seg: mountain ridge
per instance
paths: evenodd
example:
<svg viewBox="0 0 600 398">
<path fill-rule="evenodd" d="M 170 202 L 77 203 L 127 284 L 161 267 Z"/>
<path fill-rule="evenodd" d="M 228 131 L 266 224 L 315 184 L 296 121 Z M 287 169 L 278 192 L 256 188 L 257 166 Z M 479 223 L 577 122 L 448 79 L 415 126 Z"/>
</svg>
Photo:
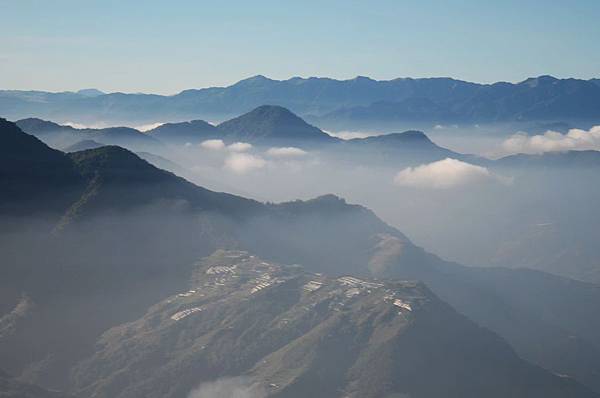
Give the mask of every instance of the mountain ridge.
<svg viewBox="0 0 600 398">
<path fill-rule="evenodd" d="M 354 156 L 358 159 L 362 156 L 368 156 L 373 151 L 377 151 L 379 159 L 394 164 L 409 161 L 415 163 L 424 163 L 449 157 L 460 159 L 470 159 L 470 155 L 465 155 L 440 147 L 431 141 L 423 132 L 412 130 L 369 137 L 344 140 L 332 136 L 307 122 L 287 109 L 279 106 L 263 105 L 249 112 L 215 126 L 201 120 L 187 122 L 167 123 L 145 132 L 147 136 L 155 138 L 168 146 L 195 145 L 209 139 L 221 139 L 227 144 L 238 142 L 247 142 L 259 146 L 290 146 L 327 151 L 343 159 Z M 60 133 L 64 126 L 38 119 L 26 119 L 17 122 L 23 129 L 51 143 L 59 139 L 47 138 L 56 132 Z M 107 136 L 102 143 L 119 145 L 120 141 Z M 67 146 L 67 151 L 72 146 Z"/>
<path fill-rule="evenodd" d="M 106 145 L 114 144 L 134 150 L 153 150 L 160 149 L 162 143 L 158 140 L 136 129 L 128 127 L 84 128 L 77 128 L 67 125 L 61 125 L 57 123 L 37 118 L 27 118 L 15 122 L 23 131 L 34 134 L 53 147 L 58 148 L 64 148 L 74 145 L 83 140 L 91 140 Z"/>
<path fill-rule="evenodd" d="M 325 127 L 335 126 L 366 125 L 379 126 L 375 123 L 424 122 L 434 125 L 440 123 L 495 123 L 499 122 L 542 121 L 587 122 L 600 121 L 598 106 L 600 99 L 600 87 L 595 80 L 561 79 L 545 76 L 529 78 L 517 83 L 500 82 L 488 84 L 473 83 L 451 78 L 402 78 L 379 81 L 363 77 L 346 80 L 323 78 L 292 78 L 283 81 L 254 76 L 229 86 L 185 90 L 170 96 L 116 93 L 88 96 L 72 93 L 57 93 L 0 91 L 0 109 L 6 118 L 19 119 L 33 116 L 80 123 L 109 122 L 113 123 L 138 124 L 197 119 L 222 120 L 247 112 L 263 104 L 273 104 L 283 106 Z"/>
</svg>

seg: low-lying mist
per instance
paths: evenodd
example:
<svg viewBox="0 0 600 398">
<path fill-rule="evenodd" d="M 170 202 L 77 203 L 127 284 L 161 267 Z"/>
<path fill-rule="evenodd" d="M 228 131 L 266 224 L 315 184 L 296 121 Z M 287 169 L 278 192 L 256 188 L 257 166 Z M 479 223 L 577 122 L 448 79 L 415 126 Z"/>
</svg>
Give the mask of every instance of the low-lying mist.
<svg viewBox="0 0 600 398">
<path fill-rule="evenodd" d="M 524 266 L 544 269 L 577 278 L 599 280 L 598 271 L 584 264 L 594 259 L 596 252 L 592 239 L 598 220 L 594 204 L 600 197 L 599 174 L 585 167 L 509 166 L 493 162 L 449 159 L 426 163 L 415 163 L 414 159 L 397 159 L 389 165 L 381 161 L 376 151 L 363 154 L 358 160 L 333 154 L 326 149 L 272 148 L 238 144 L 234 147 L 223 142 L 170 148 L 164 156 L 181 167 L 172 171 L 210 189 L 235 193 L 264 201 L 276 202 L 310 198 L 329 193 L 346 198 L 349 202 L 362 204 L 375 211 L 382 219 L 405 233 L 417 244 L 445 258 L 470 265 Z M 567 263 L 579 264 L 568 269 Z"/>
<path fill-rule="evenodd" d="M 592 239 L 598 219 L 593 205 L 600 195 L 592 152 L 586 162 L 572 162 L 568 154 L 560 152 L 569 149 L 595 149 L 597 128 L 586 126 L 581 129 L 572 129 L 564 123 L 515 123 L 492 125 L 430 125 L 425 130 L 434 143 L 458 152 L 434 153 L 417 149 L 396 151 L 395 147 L 351 145 L 312 145 L 302 146 L 252 143 L 214 138 L 198 142 L 162 143 L 148 148 L 145 143 L 125 141 L 127 147 L 155 166 L 168 170 L 199 185 L 216 191 L 227 192 L 262 201 L 278 202 L 311 198 L 331 193 L 374 210 L 382 219 L 405 233 L 417 244 L 447 259 L 470 265 L 486 266 L 491 265 L 537 268 L 584 280 L 599 281 L 598 250 Z M 376 130 L 331 132 L 347 140 L 382 134 Z M 533 159 L 493 160 L 516 152 L 536 153 Z M 550 153 L 558 156 L 547 160 L 539 153 Z"/>
<path fill-rule="evenodd" d="M 230 378 L 223 378 L 210 382 L 204 383 L 189 393 L 188 398 L 264 398 L 267 394 L 263 387 L 255 383 L 253 383 L 251 379 L 246 377 L 234 377 Z"/>
</svg>

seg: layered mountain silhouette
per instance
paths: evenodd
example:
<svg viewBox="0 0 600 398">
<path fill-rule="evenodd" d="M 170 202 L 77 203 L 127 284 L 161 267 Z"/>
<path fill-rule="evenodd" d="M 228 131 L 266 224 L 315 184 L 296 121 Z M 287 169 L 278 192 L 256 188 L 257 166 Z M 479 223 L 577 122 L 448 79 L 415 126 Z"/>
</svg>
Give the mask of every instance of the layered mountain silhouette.
<svg viewBox="0 0 600 398">
<path fill-rule="evenodd" d="M 23 91 L 0 91 L 0 108 L 5 116 L 14 119 L 34 117 L 91 124 L 100 121 L 116 124 L 136 124 L 195 119 L 224 120 L 248 111 L 264 104 L 273 104 L 285 107 L 303 116 L 310 115 L 325 126 L 372 126 L 397 122 L 425 122 L 432 125 L 439 123 L 484 123 L 530 121 L 599 122 L 600 87 L 596 80 L 558 79 L 551 76 L 533 77 L 518 83 L 477 84 L 449 78 L 430 78 L 422 79 L 402 78 L 379 82 L 364 76 L 346 80 L 323 78 L 295 78 L 279 81 L 257 75 L 230 86 L 187 90 L 172 96 L 115 93 L 103 94 L 98 92 L 54 93 Z"/>
<path fill-rule="evenodd" d="M 30 118 L 17 121 L 17 125 L 24 131 L 37 136 L 52 147 L 65 149 L 77 144 L 82 141 L 94 141 L 101 144 L 108 145 L 117 145 L 122 146 L 131 150 L 160 150 L 161 142 L 135 129 L 126 127 L 114 127 L 98 129 L 79 129 L 35 118 Z"/>
<path fill-rule="evenodd" d="M 477 163 L 486 163 L 485 159 L 476 156 L 459 153 L 439 146 L 433 142 L 422 131 L 404 131 L 406 132 L 385 134 L 363 138 L 352 139 L 345 141 L 338 141 L 339 145 L 329 148 L 330 152 L 345 160 L 389 167 L 397 167 L 409 165 L 418 165 L 449 158 L 457 159 Z"/>
<path fill-rule="evenodd" d="M 265 106 L 234 119 L 238 133 L 228 133 L 223 127 L 230 122 L 226 122 L 217 128 L 201 121 L 167 124 L 146 133 L 153 137 L 158 130 L 165 148 L 155 152 L 143 152 L 142 158 L 157 166 L 171 171 L 181 176 L 195 178 L 190 171 L 169 160 L 170 155 L 166 148 L 178 147 L 192 139 L 196 125 L 209 128 L 211 135 L 196 134 L 194 144 L 207 139 L 219 138 L 230 144 L 239 141 L 251 142 L 256 146 L 299 146 L 311 151 L 316 151 L 321 158 L 351 165 L 379 166 L 398 169 L 409 166 L 415 166 L 449 158 L 456 159 L 486 167 L 502 176 L 513 176 L 519 181 L 533 179 L 521 189 L 512 190 L 517 193 L 531 191 L 533 186 L 539 186 L 540 192 L 549 187 L 536 183 L 542 181 L 558 185 L 574 179 L 567 177 L 558 179 L 559 173 L 574 172 L 581 176 L 582 168 L 595 168 L 600 158 L 597 151 L 581 151 L 551 152 L 539 155 L 512 155 L 495 161 L 470 155 L 458 153 L 436 145 L 423 132 L 407 131 L 351 140 L 331 139 L 322 140 L 323 132 L 314 134 L 315 128 L 283 108 L 272 106 Z M 527 230 L 524 225 L 519 225 L 520 231 L 512 231 L 507 237 L 499 236 L 498 252 L 490 252 L 486 262 L 500 265 L 535 268 L 578 279 L 592 281 L 599 281 L 597 267 L 592 266 L 596 253 L 596 247 L 587 235 L 572 232 L 560 234 L 556 228 L 535 229 Z M 28 125 L 24 123 L 32 134 L 45 140 L 45 126 L 56 128 L 54 123 L 37 123 Z M 214 187 L 231 191 L 229 187 L 206 180 L 200 180 Z M 301 139 L 289 134 L 295 122 Z M 562 230 L 569 231 L 573 228 L 561 222 Z M 571 190 L 582 189 L 575 184 Z M 260 135 L 267 129 L 268 135 Z M 183 130 L 185 135 L 177 138 Z M 67 151 L 74 150 L 68 146 Z M 268 117 L 275 114 L 279 117 Z"/>
<path fill-rule="evenodd" d="M 214 126 L 202 120 L 195 120 L 190 122 L 172 123 L 167 123 L 148 131 L 149 136 L 157 138 L 166 143 L 187 143 L 196 144 L 209 139 L 221 139 L 231 143 L 238 141 L 249 142 L 254 144 L 275 145 L 296 145 L 303 146 L 318 143 L 338 141 L 319 129 L 307 123 L 299 117 L 283 107 L 277 106 L 264 105 L 238 117 Z"/>
<path fill-rule="evenodd" d="M 220 139 L 226 143 L 245 142 L 264 147 L 279 146 L 288 146 L 323 151 L 337 159 L 349 161 L 373 161 L 373 154 L 377 154 L 378 161 L 383 164 L 392 165 L 425 163 L 450 157 L 458 159 L 482 161 L 471 156 L 458 153 L 436 145 L 424 133 L 417 131 L 409 131 L 349 140 L 343 140 L 332 136 L 305 121 L 283 107 L 264 105 L 240 116 L 215 126 L 201 120 L 196 120 L 189 122 L 167 123 L 143 133 L 136 134 L 168 146 L 196 145 L 208 139 Z M 168 155 L 168 148 L 152 145 L 148 151 L 148 144 L 119 135 L 118 133 L 135 129 L 114 128 L 95 130 L 80 130 L 37 119 L 26 119 L 16 122 L 24 131 L 34 135 L 51 145 L 69 152 L 79 149 L 90 149 L 101 145 L 120 145 L 136 151 L 148 152 L 155 155 L 162 154 Z M 70 142 L 77 138 L 83 140 L 67 146 L 59 144 L 65 141 Z M 64 139 L 64 134 L 68 135 L 68 139 Z"/>
<path fill-rule="evenodd" d="M 93 149 L 95 149 L 104 146 L 104 144 L 99 143 L 93 140 L 83 140 L 71 145 L 64 148 L 64 152 L 76 152 L 84 150 Z"/>
<path fill-rule="evenodd" d="M 3 197 L 2 230 L 3 276 L 0 285 L 3 333 L 0 342 L 0 367 L 24 380 L 66 390 L 98 391 L 101 396 L 145 396 L 154 392 L 152 382 L 143 375 L 168 362 L 157 380 L 174 374 L 180 368 L 196 376 L 194 364 L 202 364 L 205 358 L 195 356 L 207 336 L 219 334 L 213 354 L 228 356 L 227 346 L 242 347 L 245 340 L 266 337 L 262 324 L 248 315 L 263 312 L 265 325 L 285 317 L 285 305 L 302 314 L 304 301 L 240 302 L 215 293 L 227 311 L 211 313 L 221 329 L 203 329 L 204 323 L 179 332 L 187 317 L 172 330 L 167 317 L 175 315 L 163 300 L 181 290 L 195 270 L 194 261 L 222 247 L 246 250 L 271 262 L 302 265 L 306 271 L 297 271 L 298 282 L 310 277 L 305 272 L 322 273 L 334 278 L 351 275 L 363 278 L 397 278 L 423 281 L 432 292 L 416 287 L 433 304 L 424 306 L 423 317 L 405 324 L 397 321 L 394 303 L 377 305 L 362 297 L 341 316 L 325 311 L 314 317 L 315 334 L 282 337 L 263 348 L 253 346 L 234 363 L 207 367 L 206 380 L 237 372 L 282 386 L 282 396 L 299 396 L 327 383 L 316 376 L 323 370 L 319 351 L 306 351 L 306 343 L 330 351 L 333 359 L 345 365 L 330 378 L 329 388 L 341 388 L 362 396 L 377 396 L 382 392 L 379 379 L 392 391 L 412 391 L 414 396 L 436 396 L 435 378 L 457 396 L 478 395 L 487 386 L 494 386 L 488 397 L 498 392 L 516 396 L 556 391 L 559 396 L 594 396 L 571 379 L 598 391 L 599 351 L 597 312 L 600 290 L 595 286 L 528 270 L 470 268 L 443 261 L 411 243 L 403 234 L 381 221 L 371 211 L 330 195 L 311 200 L 276 204 L 265 204 L 228 194 L 209 191 L 155 167 L 124 148 L 109 146 L 67 154 L 52 149 L 9 122 L 2 121 L 0 132 L 3 155 L 0 169 L 3 192 L 12 192 L 11 197 Z M 480 373 L 483 381 L 463 374 L 459 385 L 449 383 L 458 377 L 449 362 L 436 363 L 436 358 L 445 358 Z M 491 351 L 474 350 L 480 357 L 460 356 L 469 346 L 460 336 L 463 331 L 472 341 L 496 347 Z M 137 379 L 129 381 L 118 370 L 144 362 Z M 113 357 L 114 352 L 124 353 L 123 340 L 143 349 L 139 354 Z M 356 333 L 356 347 L 346 353 L 347 341 L 327 338 L 346 335 Z M 158 329 L 119 326 L 137 319 Z M 304 288 L 289 286 L 287 299 L 299 298 Z M 104 331 L 115 328 L 100 340 L 109 343 L 96 352 L 94 346 Z M 478 327 L 453 311 L 451 307 L 500 336 Z M 59 175 L 61 183 L 45 183 L 49 171 Z M 328 278 L 326 292 L 332 293 L 341 283 Z M 98 369 L 98 359 L 106 356 L 111 366 Z M 345 358 L 364 351 L 366 362 Z M 292 363 L 298 363 L 297 373 L 281 373 Z M 512 345 L 519 356 L 545 370 L 533 366 L 516 357 L 505 341 Z M 26 211 L 12 210 L 27 196 Z M 449 352 L 439 350 L 436 341 L 446 341 Z M 407 140 L 424 140 L 419 134 L 409 133 Z M 32 210 L 47 214 L 42 218 L 32 218 Z M 398 386 L 394 380 L 408 380 L 409 387 Z M 165 349 L 161 349 L 159 336 L 166 336 Z M 426 358 L 426 362 L 405 361 L 409 358 Z M 256 334 L 244 331 L 254 323 Z M 191 310 L 193 306 L 180 306 L 177 311 Z M 450 328 L 446 337 L 439 323 Z M 551 372 L 569 376 L 562 379 L 552 376 Z M 175 343 L 177 355 L 166 348 Z M 240 285 L 228 285 L 241 294 Z M 68 377 L 77 368 L 77 380 Z M 189 378 L 181 386 L 193 387 Z M 383 354 L 376 356 L 367 346 Z"/>
<path fill-rule="evenodd" d="M 517 84 L 505 83 L 504 82 L 479 86 L 464 98 L 450 98 L 446 100 L 432 96 L 412 97 L 395 101 L 383 100 L 364 106 L 348 107 L 334 111 L 321 117 L 325 121 L 355 122 L 355 125 L 362 125 L 369 121 L 373 123 L 400 121 L 438 121 L 442 123 L 485 123 L 541 120 L 586 121 L 598 120 L 598 104 L 600 100 L 600 92 L 595 82 L 575 79 L 557 79 L 551 76 L 541 76 L 536 78 L 530 78 Z"/>
<path fill-rule="evenodd" d="M 553 152 L 547 152 L 540 154 L 517 154 L 504 157 L 494 163 L 501 167 L 523 168 L 528 167 L 560 168 L 585 167 L 596 167 L 600 166 L 600 152 L 592 150 L 569 150 L 571 151 Z"/>
</svg>

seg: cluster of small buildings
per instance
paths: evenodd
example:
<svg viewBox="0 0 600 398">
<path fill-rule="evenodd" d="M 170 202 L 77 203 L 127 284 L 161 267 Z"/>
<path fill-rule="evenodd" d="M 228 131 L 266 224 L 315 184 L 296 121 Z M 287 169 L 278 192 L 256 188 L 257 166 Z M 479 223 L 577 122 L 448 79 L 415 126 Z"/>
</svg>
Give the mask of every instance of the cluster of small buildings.
<svg viewBox="0 0 600 398">
<path fill-rule="evenodd" d="M 360 287 L 368 289 L 375 289 L 385 286 L 380 283 L 368 282 L 358 278 L 349 276 L 345 276 L 337 279 L 340 283 L 348 286 L 355 287 Z"/>
<path fill-rule="evenodd" d="M 196 312 L 202 311 L 202 308 L 198 307 L 193 308 L 180 311 L 171 316 L 171 320 L 178 321 Z"/>
<path fill-rule="evenodd" d="M 394 305 L 402 309 L 409 310 L 407 311 L 412 311 L 412 308 L 410 304 L 406 302 L 401 299 L 394 299 L 393 304 Z"/>
<path fill-rule="evenodd" d="M 307 291 L 308 292 L 312 292 L 317 290 L 321 288 L 323 284 L 322 282 L 316 281 L 314 280 L 309 282 L 303 286 L 303 290 Z"/>
<path fill-rule="evenodd" d="M 253 294 L 259 291 L 272 285 L 277 282 L 277 280 L 272 278 L 270 274 L 266 273 L 257 278 L 256 280 L 256 284 L 251 290 L 251 294 Z"/>
<path fill-rule="evenodd" d="M 237 267 L 237 265 L 228 266 L 224 266 L 218 265 L 220 266 L 213 266 L 209 268 L 206 270 L 206 274 L 211 275 L 215 275 L 229 273 L 234 272 L 234 271 Z"/>
</svg>

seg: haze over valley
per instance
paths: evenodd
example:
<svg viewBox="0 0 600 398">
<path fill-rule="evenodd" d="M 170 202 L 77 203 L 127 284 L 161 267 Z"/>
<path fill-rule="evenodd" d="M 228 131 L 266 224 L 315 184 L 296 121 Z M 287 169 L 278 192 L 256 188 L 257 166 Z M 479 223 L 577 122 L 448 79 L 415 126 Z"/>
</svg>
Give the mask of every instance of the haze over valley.
<svg viewBox="0 0 600 398">
<path fill-rule="evenodd" d="M 590 48 L 600 8 L 583 0 L 566 9 L 526 4 L 407 4 L 402 9 L 394 2 L 289 5 L 270 3 L 220 5 L 129 3 L 109 8 L 97 2 L 60 1 L 55 4 L 9 2 L 0 48 L 0 176 L 0 398 L 432 398 L 445 397 L 600 398 L 600 251 L 598 239 L 600 188 L 600 74 Z M 415 34 L 416 21 L 429 21 L 432 27 Z M 551 42 L 556 56 L 540 51 Z M 582 34 L 572 35 L 577 17 Z M 528 47 L 514 37 L 529 37 Z"/>
</svg>

